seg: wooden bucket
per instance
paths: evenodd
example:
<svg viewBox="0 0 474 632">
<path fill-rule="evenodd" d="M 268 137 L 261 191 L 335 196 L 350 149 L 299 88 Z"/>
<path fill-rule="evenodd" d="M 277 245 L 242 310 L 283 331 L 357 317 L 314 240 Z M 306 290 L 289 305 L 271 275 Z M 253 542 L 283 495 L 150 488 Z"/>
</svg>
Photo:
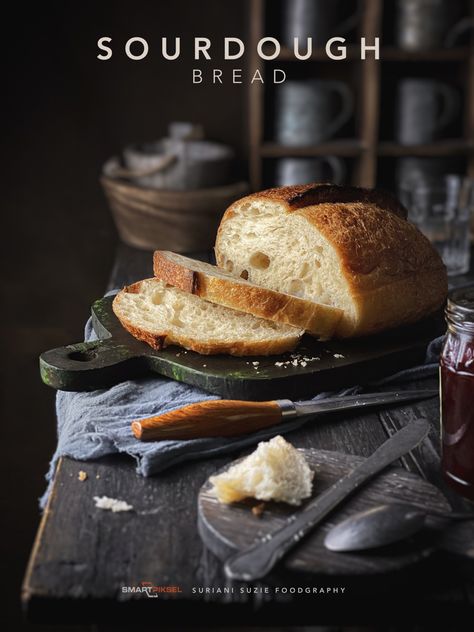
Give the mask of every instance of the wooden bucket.
<svg viewBox="0 0 474 632">
<path fill-rule="evenodd" d="M 112 212 L 115 224 L 121 239 L 128 245 L 144 250 L 165 249 L 183 253 L 204 251 L 213 247 L 218 226 L 223 213 L 232 202 L 248 193 L 248 185 L 245 181 L 212 188 L 186 191 L 180 191 L 144 188 L 133 184 L 126 179 L 102 175 L 101 182 Z"/>
</svg>

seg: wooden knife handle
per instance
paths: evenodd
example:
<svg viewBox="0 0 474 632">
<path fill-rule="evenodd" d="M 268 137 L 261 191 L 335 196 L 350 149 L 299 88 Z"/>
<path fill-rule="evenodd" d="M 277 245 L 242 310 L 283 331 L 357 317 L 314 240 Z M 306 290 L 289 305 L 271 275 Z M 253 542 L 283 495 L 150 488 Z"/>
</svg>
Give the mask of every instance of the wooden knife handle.
<svg viewBox="0 0 474 632">
<path fill-rule="evenodd" d="M 234 400 L 210 400 L 193 404 L 156 416 L 133 421 L 131 425 L 134 436 L 141 440 L 163 440 L 190 439 L 204 437 L 223 437 L 236 436 L 253 432 L 280 422 L 282 418 L 281 408 L 275 401 L 259 402 L 253 402 Z"/>
</svg>

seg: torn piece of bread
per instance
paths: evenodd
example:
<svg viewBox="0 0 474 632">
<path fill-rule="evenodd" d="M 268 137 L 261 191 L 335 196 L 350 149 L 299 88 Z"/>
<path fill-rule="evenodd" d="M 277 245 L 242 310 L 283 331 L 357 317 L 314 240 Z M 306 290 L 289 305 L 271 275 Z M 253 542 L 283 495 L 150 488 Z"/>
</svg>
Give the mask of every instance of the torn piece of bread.
<svg viewBox="0 0 474 632">
<path fill-rule="evenodd" d="M 154 256 L 154 273 L 157 278 L 184 291 L 192 293 L 209 301 L 248 313 L 258 317 L 296 326 L 322 339 L 327 339 L 332 336 L 342 316 L 342 310 L 337 308 L 258 286 L 240 278 L 236 278 L 215 266 L 167 251 L 155 251 Z"/>
<path fill-rule="evenodd" d="M 158 349 L 175 344 L 202 354 L 229 354 L 238 356 L 279 354 L 294 349 L 303 334 L 303 330 L 259 318 L 203 300 L 197 296 L 168 285 L 159 279 L 153 278 L 137 282 L 119 292 L 113 302 L 113 311 L 124 327 L 135 337 Z"/>
<path fill-rule="evenodd" d="M 357 202 L 357 189 L 322 185 L 302 185 L 271 189 L 250 195 L 236 202 L 227 209 L 220 224 L 215 247 L 218 266 L 237 277 L 243 276 L 253 283 L 310 300 L 335 306 L 344 311 L 335 334 L 342 337 L 366 335 L 419 320 L 440 308 L 447 296 L 447 276 L 445 267 L 439 255 L 426 237 L 403 217 L 403 209 L 392 197 L 379 192 L 360 189 Z"/>
<path fill-rule="evenodd" d="M 209 478 L 213 486 L 219 502 L 226 503 L 236 502 L 248 497 L 264 501 L 270 500 L 287 503 L 293 505 L 300 505 L 302 501 L 311 496 L 313 474 L 308 465 L 302 452 L 295 448 L 281 436 L 278 435 L 269 441 L 259 443 L 257 449 L 247 457 L 221 474 Z"/>
</svg>

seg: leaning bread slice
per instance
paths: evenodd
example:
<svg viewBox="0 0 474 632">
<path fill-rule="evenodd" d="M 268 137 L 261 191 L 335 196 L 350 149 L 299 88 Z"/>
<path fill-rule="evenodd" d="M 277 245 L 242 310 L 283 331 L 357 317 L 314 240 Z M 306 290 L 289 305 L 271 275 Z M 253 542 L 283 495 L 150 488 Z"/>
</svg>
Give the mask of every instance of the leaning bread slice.
<svg viewBox="0 0 474 632">
<path fill-rule="evenodd" d="M 140 281 L 125 288 L 117 294 L 113 302 L 113 310 L 123 326 L 136 338 L 145 342 L 155 349 L 160 349 L 175 344 L 202 354 L 229 354 L 237 356 L 279 354 L 293 349 L 303 334 L 303 330 L 259 318 L 203 300 L 197 296 L 168 285 L 163 281 L 153 278 Z"/>
<path fill-rule="evenodd" d="M 330 338 L 336 329 L 343 313 L 341 309 L 282 293 L 253 284 L 243 279 L 238 279 L 215 266 L 167 251 L 155 251 L 154 256 L 154 273 L 156 277 L 174 286 L 212 302 L 273 321 L 288 324 L 301 328 L 323 339 Z"/>
</svg>

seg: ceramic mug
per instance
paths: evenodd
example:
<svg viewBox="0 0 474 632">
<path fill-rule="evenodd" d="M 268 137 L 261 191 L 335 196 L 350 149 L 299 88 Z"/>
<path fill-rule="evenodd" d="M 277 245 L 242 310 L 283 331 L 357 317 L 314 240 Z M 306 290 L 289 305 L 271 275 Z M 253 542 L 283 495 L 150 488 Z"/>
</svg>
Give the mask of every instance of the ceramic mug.
<svg viewBox="0 0 474 632">
<path fill-rule="evenodd" d="M 276 94 L 275 129 L 275 138 L 278 143 L 287 146 L 307 146 L 323 142 L 333 136 L 352 116 L 354 107 L 354 100 L 350 88 L 343 82 L 338 81 L 309 79 L 310 80 L 289 80 L 277 87 Z M 340 105 L 335 106 L 338 100 Z"/>
<path fill-rule="evenodd" d="M 395 25 L 395 40 L 398 47 L 410 51 L 420 51 L 440 47 L 446 44 L 446 38 L 449 37 L 448 31 L 452 28 L 454 22 L 460 13 L 460 3 L 456 0 L 397 0 L 396 4 Z"/>
<path fill-rule="evenodd" d="M 286 0 L 283 5 L 283 40 L 286 46 L 292 48 L 294 44 L 294 38 L 299 38 L 300 43 L 306 42 L 307 38 L 312 37 L 315 46 L 324 46 L 329 37 L 338 36 L 344 36 L 357 25 L 359 18 L 359 2 L 355 3 L 356 9 L 354 13 L 354 0 L 313 0 Z"/>
<path fill-rule="evenodd" d="M 158 189 L 181 190 L 191 190 L 207 188 L 225 185 L 231 181 L 234 152 L 231 148 L 221 144 L 203 140 L 180 140 L 176 138 L 165 138 L 160 141 L 139 145 L 134 145 L 126 147 L 123 152 L 125 165 L 129 171 L 128 177 L 136 184 L 143 187 Z"/>
<path fill-rule="evenodd" d="M 291 157 L 278 160 L 275 172 L 275 184 L 278 186 L 287 186 L 317 182 L 332 182 L 337 184 L 341 184 L 345 181 L 346 169 L 344 163 L 341 159 L 335 156 L 326 156 L 319 158 L 301 158 Z"/>
<path fill-rule="evenodd" d="M 458 114 L 460 102 L 458 92 L 450 85 L 430 79 L 411 78 L 402 80 L 398 86 L 397 97 L 395 137 L 400 144 L 409 145 L 428 143 L 435 139 L 440 131 L 453 121 Z"/>
</svg>

